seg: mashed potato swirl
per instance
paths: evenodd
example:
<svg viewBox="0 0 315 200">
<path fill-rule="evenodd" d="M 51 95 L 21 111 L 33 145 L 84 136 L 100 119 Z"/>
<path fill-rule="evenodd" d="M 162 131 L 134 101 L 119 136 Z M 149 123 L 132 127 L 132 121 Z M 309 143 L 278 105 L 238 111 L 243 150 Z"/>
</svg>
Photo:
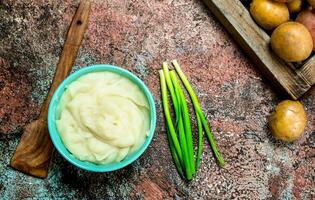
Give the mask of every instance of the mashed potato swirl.
<svg viewBox="0 0 315 200">
<path fill-rule="evenodd" d="M 58 108 L 59 118 L 57 121 L 57 129 L 66 148 L 77 158 L 83 161 L 87 161 L 99 164 L 103 164 L 122 161 L 126 156 L 139 148 L 143 143 L 149 131 L 150 122 L 149 107 L 147 99 L 139 87 L 127 78 L 112 72 L 94 72 L 81 77 L 69 85 L 63 94 Z"/>
</svg>

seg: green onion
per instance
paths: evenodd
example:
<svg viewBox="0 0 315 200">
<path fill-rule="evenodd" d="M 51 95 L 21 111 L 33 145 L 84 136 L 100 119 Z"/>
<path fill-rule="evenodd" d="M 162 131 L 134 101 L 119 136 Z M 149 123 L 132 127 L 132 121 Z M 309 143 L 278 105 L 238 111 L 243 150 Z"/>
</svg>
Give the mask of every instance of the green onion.
<svg viewBox="0 0 315 200">
<path fill-rule="evenodd" d="M 199 169 L 201 156 L 203 147 L 202 138 L 203 140 L 202 131 L 202 125 L 201 120 L 199 114 L 196 113 L 197 124 L 198 128 L 198 146 L 196 160 L 196 170 Z"/>
<path fill-rule="evenodd" d="M 168 129 L 173 143 L 177 154 L 179 159 L 179 160 L 183 160 L 182 153 L 177 137 L 173 123 L 171 117 L 168 105 L 168 101 L 166 83 L 165 78 L 162 70 L 159 71 L 160 77 L 161 88 L 162 96 L 162 102 L 164 110 L 165 117 Z"/>
<path fill-rule="evenodd" d="M 166 62 L 163 63 L 163 70 L 159 70 L 162 96 L 162 102 L 166 121 L 167 137 L 169 144 L 172 157 L 177 170 L 180 176 L 186 178 L 187 180 L 191 180 L 193 176 L 199 168 L 203 145 L 202 140 L 203 138 L 202 133 L 204 129 L 215 157 L 219 161 L 220 166 L 224 166 L 224 161 L 218 151 L 205 117 L 199 103 L 196 95 L 186 77 L 180 68 L 176 60 L 172 61 L 176 71 L 175 70 L 169 71 L 168 66 Z M 194 151 L 190 117 L 185 94 L 177 77 L 176 72 L 180 78 L 189 95 L 193 105 L 196 117 L 198 130 L 198 144 L 196 157 L 194 159 Z M 169 90 L 171 99 L 173 105 L 176 122 L 174 126 L 169 108 L 168 95 L 167 89 Z"/>
<path fill-rule="evenodd" d="M 179 84 L 175 71 L 171 71 L 170 73 L 171 79 L 173 83 L 175 90 L 176 92 L 177 90 L 177 96 L 180 97 L 181 107 L 181 113 L 183 120 L 184 126 L 184 130 L 186 138 L 187 147 L 189 160 L 190 166 L 193 175 L 195 172 L 195 166 L 193 149 L 192 134 L 191 128 L 191 124 L 189 116 L 188 105 L 187 107 L 186 99 L 184 93 Z"/>
<path fill-rule="evenodd" d="M 179 159 L 175 149 L 174 144 L 171 137 L 168 126 L 167 129 L 167 136 L 169 143 L 170 148 L 172 157 L 174 161 L 176 168 L 179 174 L 183 179 L 184 176 L 183 171 L 181 165 L 181 161 Z"/>
<path fill-rule="evenodd" d="M 204 114 L 200 111 L 199 111 L 201 114 L 201 120 L 206 133 L 208 139 L 210 143 L 210 145 L 213 151 L 215 156 L 218 161 L 220 166 L 223 167 L 224 165 L 225 164 L 223 159 L 218 151 L 214 140 L 211 133 L 210 128 L 209 128 L 206 120 Z"/>
<path fill-rule="evenodd" d="M 166 62 L 164 62 L 163 65 L 163 69 L 164 75 L 166 82 L 168 88 L 170 92 L 171 100 L 172 100 L 175 112 L 176 120 L 176 124 L 178 123 L 179 119 L 180 112 L 179 107 L 179 103 L 176 95 L 175 94 L 174 87 L 172 82 L 170 78 L 168 66 Z"/>
<path fill-rule="evenodd" d="M 178 128 L 178 132 L 180 143 L 180 145 L 182 149 L 183 161 L 185 169 L 186 174 L 186 178 L 189 180 L 193 179 L 192 178 L 192 174 L 190 162 L 189 157 L 187 144 L 185 135 L 183 122 L 182 115 L 180 115 L 179 118 Z M 176 93 L 176 90 L 175 91 Z"/>
<path fill-rule="evenodd" d="M 177 129 L 176 129 L 178 133 L 180 146 L 182 151 L 183 160 L 181 162 L 184 167 L 185 174 L 187 179 L 190 180 L 192 179 L 192 175 L 193 173 L 191 169 L 191 165 L 189 157 L 189 152 L 185 134 L 184 123 L 182 113 L 181 114 L 182 101 L 179 94 L 178 87 L 178 83 L 173 82 L 173 80 L 171 79 L 167 64 L 164 61 L 163 66 L 163 70 L 166 82 L 167 85 L 170 92 L 175 112 L 175 114 L 177 125 Z"/>
<path fill-rule="evenodd" d="M 183 110 L 183 106 L 187 108 L 186 101 L 181 96 L 181 92 L 182 92 L 176 77 L 173 76 L 172 71 L 171 74 L 171 78 L 175 91 L 178 101 L 180 110 L 179 115 L 180 113 L 179 119 L 178 130 L 180 142 L 182 149 L 184 160 L 185 167 L 186 171 L 186 176 L 188 180 L 191 180 L 194 172 L 191 161 L 190 156 L 190 151 L 193 151 L 192 146 L 192 145 L 189 146 L 187 138 L 187 130 L 186 132 L 187 126 L 187 119 L 185 119 L 185 117 L 187 118 L 186 114 L 184 114 Z"/>
<path fill-rule="evenodd" d="M 191 98 L 192 99 L 193 97 L 191 96 L 194 96 L 194 101 L 193 99 L 192 101 L 195 112 L 196 117 L 197 121 L 198 133 L 198 141 L 197 154 L 195 163 L 195 168 L 196 170 L 199 169 L 201 157 L 203 147 L 202 138 L 203 140 L 202 129 L 203 131 L 202 126 L 201 118 L 200 113 L 199 115 L 197 111 L 198 109 L 199 103 L 197 98 L 192 88 L 190 86 L 190 92 L 188 89 L 185 84 L 184 84 Z M 175 59 L 175 62 L 176 66 L 180 69 L 178 64 Z M 188 85 L 190 85 L 188 81 L 187 78 L 186 80 L 188 83 Z"/>
<path fill-rule="evenodd" d="M 196 95 L 186 77 L 182 71 L 179 65 L 176 60 L 173 60 L 172 62 L 176 70 L 190 96 L 191 99 L 194 106 L 195 111 L 198 116 L 197 115 L 197 119 L 199 115 L 201 122 L 204 128 L 211 147 L 214 153 L 215 157 L 218 161 L 220 166 L 223 167 L 224 165 L 224 161 L 221 156 L 217 149 L 216 145 L 213 138 L 209 127 L 208 126 L 206 119 L 202 111 L 200 106 Z M 198 127 L 200 126 L 199 124 Z M 199 147 L 200 143 L 198 146 Z"/>
</svg>

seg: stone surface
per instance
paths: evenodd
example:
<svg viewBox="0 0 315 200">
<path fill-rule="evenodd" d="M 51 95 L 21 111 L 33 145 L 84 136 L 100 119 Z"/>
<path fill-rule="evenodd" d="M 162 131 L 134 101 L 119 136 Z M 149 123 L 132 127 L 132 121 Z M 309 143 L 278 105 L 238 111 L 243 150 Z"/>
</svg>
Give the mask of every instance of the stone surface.
<svg viewBox="0 0 315 200">
<path fill-rule="evenodd" d="M 52 79 L 67 29 L 78 3 L 77 0 L 61 1 L 45 0 L 0 0 L 0 164 L 0 199 L 98 199 L 196 199 L 202 197 L 208 199 L 315 199 L 315 149 L 315 87 L 301 99 L 308 113 L 308 124 L 304 136 L 293 144 L 287 144 L 276 141 L 271 137 L 266 124 L 266 118 L 278 102 L 285 98 L 274 92 L 268 81 L 264 79 L 215 18 L 199 0 L 94 0 L 88 30 L 75 63 L 74 71 L 83 66 L 99 63 L 109 63 L 128 69 L 143 79 L 155 96 L 158 122 L 154 138 L 149 148 L 136 162 L 121 170 L 111 173 L 91 173 L 78 169 L 67 162 L 56 152 L 53 157 L 48 178 L 44 180 L 34 178 L 12 170 L 8 164 L 20 137 L 22 127 L 37 116 Z M 210 124 L 219 149 L 227 163 L 223 169 L 219 168 L 214 159 L 208 143 L 205 138 L 201 165 L 198 173 L 192 182 L 185 182 L 178 176 L 171 159 L 166 139 L 164 121 L 160 99 L 158 71 L 163 61 L 177 59 L 197 92 L 203 109 Z"/>
</svg>

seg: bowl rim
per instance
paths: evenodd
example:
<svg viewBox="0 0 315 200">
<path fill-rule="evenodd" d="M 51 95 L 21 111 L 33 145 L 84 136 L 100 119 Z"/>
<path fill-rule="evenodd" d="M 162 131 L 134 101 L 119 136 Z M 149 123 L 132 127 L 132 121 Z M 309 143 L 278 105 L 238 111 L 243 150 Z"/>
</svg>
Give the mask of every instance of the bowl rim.
<svg viewBox="0 0 315 200">
<path fill-rule="evenodd" d="M 156 111 L 154 99 L 150 91 L 143 81 L 141 80 L 135 75 L 129 71 L 120 67 L 108 64 L 96 64 L 94 65 L 84 66 L 71 74 L 62 81 L 54 92 L 50 101 L 48 109 L 47 121 L 48 125 L 48 131 L 53 144 L 59 153 L 64 158 L 71 163 L 76 166 L 80 168 L 88 171 L 97 172 L 108 172 L 117 170 L 125 167 L 133 162 L 141 156 L 147 148 L 151 142 L 153 138 L 155 130 L 156 124 Z M 149 104 L 150 112 L 150 129 L 144 143 L 140 147 L 139 149 L 134 152 L 126 158 L 119 162 L 106 164 L 95 164 L 91 162 L 86 161 L 82 161 L 77 158 L 67 149 L 63 143 L 56 126 L 56 115 L 61 96 L 66 89 L 68 85 L 82 76 L 89 73 L 98 72 L 103 72 L 105 71 L 109 71 L 123 76 L 127 78 L 137 85 L 147 98 Z"/>
</svg>

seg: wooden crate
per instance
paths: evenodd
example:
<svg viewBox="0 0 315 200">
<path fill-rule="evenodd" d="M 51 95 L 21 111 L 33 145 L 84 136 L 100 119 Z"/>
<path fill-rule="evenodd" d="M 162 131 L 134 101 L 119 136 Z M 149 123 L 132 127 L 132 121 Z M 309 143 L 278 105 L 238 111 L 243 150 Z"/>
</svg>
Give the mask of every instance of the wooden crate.
<svg viewBox="0 0 315 200">
<path fill-rule="evenodd" d="M 297 99 L 309 90 L 315 83 L 315 57 L 314 55 L 307 60 L 301 65 L 285 62 L 274 54 L 270 48 L 270 36 L 254 22 L 247 8 L 242 3 L 240 0 L 203 0 L 204 2 L 237 42 L 244 50 L 263 74 L 267 76 L 272 83 L 272 85 L 279 89 L 286 91 L 293 99 Z"/>
</svg>

